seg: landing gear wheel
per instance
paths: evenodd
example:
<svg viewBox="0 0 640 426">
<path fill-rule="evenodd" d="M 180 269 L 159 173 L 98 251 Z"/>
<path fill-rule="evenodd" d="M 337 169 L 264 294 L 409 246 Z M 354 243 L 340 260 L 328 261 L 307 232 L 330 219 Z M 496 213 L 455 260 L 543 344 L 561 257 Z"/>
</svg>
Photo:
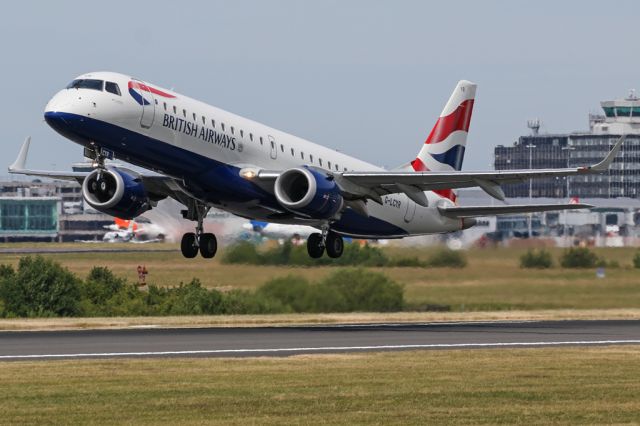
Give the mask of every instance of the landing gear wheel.
<svg viewBox="0 0 640 426">
<path fill-rule="evenodd" d="M 326 237 L 325 243 L 327 255 L 331 258 L 339 258 L 343 253 L 344 247 L 344 243 L 343 238 L 339 235 L 333 232 L 329 232 Z"/>
<path fill-rule="evenodd" d="M 217 249 L 217 240 L 214 234 L 210 233 L 205 233 L 201 235 L 199 248 L 202 258 L 212 258 L 215 256 Z"/>
<path fill-rule="evenodd" d="M 197 256 L 198 252 L 198 247 L 196 243 L 196 237 L 195 233 L 186 233 L 182 236 L 181 245 L 181 252 L 185 258 L 193 258 Z"/>
<path fill-rule="evenodd" d="M 307 242 L 307 247 L 308 253 L 311 258 L 318 258 L 322 257 L 325 248 L 322 239 L 322 235 L 319 233 L 313 233 L 309 235 Z"/>
</svg>

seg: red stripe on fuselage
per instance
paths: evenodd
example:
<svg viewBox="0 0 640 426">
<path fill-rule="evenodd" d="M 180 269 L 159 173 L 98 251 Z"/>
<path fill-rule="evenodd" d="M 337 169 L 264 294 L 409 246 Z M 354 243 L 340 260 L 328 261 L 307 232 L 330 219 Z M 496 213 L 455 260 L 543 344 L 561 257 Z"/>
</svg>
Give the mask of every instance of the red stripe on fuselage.
<svg viewBox="0 0 640 426">
<path fill-rule="evenodd" d="M 434 190 L 433 192 L 442 197 L 449 199 L 455 203 L 457 198 L 457 196 L 452 189 L 441 189 L 439 190 Z M 412 168 L 413 166 L 414 171 L 419 172 L 425 172 L 429 170 L 425 164 L 418 158 L 417 158 L 411 162 Z"/>
<path fill-rule="evenodd" d="M 155 94 L 163 97 L 170 98 L 175 98 L 175 96 L 159 90 L 150 86 L 137 82 L 131 81 L 128 83 L 128 87 L 131 88 L 137 89 Z"/>
<path fill-rule="evenodd" d="M 449 135 L 455 131 L 464 131 L 468 132 L 470 124 L 474 101 L 472 98 L 464 101 L 450 114 L 443 117 L 439 117 L 434 127 L 425 142 L 425 144 L 432 144 L 440 142 L 446 139 Z"/>
</svg>

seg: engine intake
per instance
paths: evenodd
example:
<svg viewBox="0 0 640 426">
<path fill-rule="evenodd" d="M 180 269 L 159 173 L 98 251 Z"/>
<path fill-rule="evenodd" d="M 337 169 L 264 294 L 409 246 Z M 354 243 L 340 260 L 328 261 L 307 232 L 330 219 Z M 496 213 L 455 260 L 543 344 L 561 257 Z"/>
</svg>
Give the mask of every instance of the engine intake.
<svg viewBox="0 0 640 426">
<path fill-rule="evenodd" d="M 274 184 L 275 195 L 279 203 L 289 210 L 316 219 L 327 219 L 332 217 L 343 208 L 343 198 L 335 181 L 322 172 L 307 168 L 293 168 L 285 171 L 278 176 Z"/>
<path fill-rule="evenodd" d="M 151 204 L 143 185 L 136 176 L 122 170 L 114 169 L 110 169 L 102 170 L 98 169 L 89 174 L 85 179 L 82 186 L 82 193 L 85 200 L 91 207 L 101 212 L 124 219 L 133 219 L 151 208 Z"/>
</svg>

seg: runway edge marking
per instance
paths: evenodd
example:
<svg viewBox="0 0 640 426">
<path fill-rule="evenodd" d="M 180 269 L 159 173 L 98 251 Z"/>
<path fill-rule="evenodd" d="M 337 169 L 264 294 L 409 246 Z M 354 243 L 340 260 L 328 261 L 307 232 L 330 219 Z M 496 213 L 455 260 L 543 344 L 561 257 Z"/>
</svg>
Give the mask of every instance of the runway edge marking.
<svg viewBox="0 0 640 426">
<path fill-rule="evenodd" d="M 599 341 L 568 341 L 534 342 L 514 342 L 480 343 L 429 344 L 389 345 L 357 346 L 338 346 L 316 347 L 286 348 L 267 348 L 233 349 L 196 350 L 174 351 L 132 352 L 115 352 L 62 354 L 4 355 L 0 355 L 0 359 L 7 359 L 78 358 L 109 357 L 135 357 L 154 356 L 187 355 L 260 353 L 292 353 L 342 351 L 413 349 L 460 348 L 520 347 L 527 346 L 531 347 L 542 346 L 577 345 L 640 344 L 640 340 L 601 340 Z"/>
</svg>

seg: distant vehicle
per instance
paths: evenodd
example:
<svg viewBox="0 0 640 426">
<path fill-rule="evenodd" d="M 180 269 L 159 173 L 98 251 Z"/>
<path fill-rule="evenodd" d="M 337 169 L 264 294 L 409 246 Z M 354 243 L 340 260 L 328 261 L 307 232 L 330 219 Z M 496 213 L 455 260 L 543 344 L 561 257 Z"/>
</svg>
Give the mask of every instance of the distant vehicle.
<svg viewBox="0 0 640 426">
<path fill-rule="evenodd" d="M 308 238 L 312 233 L 317 232 L 315 228 L 309 226 L 299 225 L 288 225 L 252 220 L 248 223 L 243 224 L 243 229 L 250 232 L 254 233 L 266 238 L 278 240 L 298 240 Z"/>
<path fill-rule="evenodd" d="M 44 118 L 53 129 L 65 137 L 85 147 L 85 156 L 93 159 L 94 170 L 70 172 L 27 170 L 25 166 L 30 139 L 26 140 L 16 160 L 8 169 L 12 173 L 76 180 L 82 183 L 83 198 L 96 210 L 122 218 L 132 219 L 155 207 L 160 199 L 171 197 L 184 205 L 183 218 L 197 222 L 196 230 L 182 235 L 181 248 L 184 257 L 193 258 L 199 253 L 209 259 L 216 254 L 217 240 L 214 234 L 204 232 L 203 221 L 209 209 L 215 207 L 245 218 L 275 223 L 311 226 L 321 231 L 310 234 L 307 240 L 308 253 L 312 258 L 341 256 L 344 248 L 343 236 L 364 239 L 384 239 L 458 231 L 476 225 L 475 217 L 591 207 L 585 204 L 510 205 L 461 207 L 456 205 L 458 188 L 479 187 L 496 199 L 505 200 L 500 184 L 543 178 L 600 173 L 608 170 L 624 139 L 620 139 L 603 161 L 593 166 L 572 168 L 467 172 L 461 170 L 476 92 L 476 84 L 463 80 L 458 82 L 435 125 L 413 160 L 392 170 L 386 170 L 355 158 L 126 75 L 110 72 L 96 72 L 79 76 L 50 100 L 45 109 Z M 105 160 L 113 157 L 154 172 L 141 173 L 107 164 Z"/>
</svg>

